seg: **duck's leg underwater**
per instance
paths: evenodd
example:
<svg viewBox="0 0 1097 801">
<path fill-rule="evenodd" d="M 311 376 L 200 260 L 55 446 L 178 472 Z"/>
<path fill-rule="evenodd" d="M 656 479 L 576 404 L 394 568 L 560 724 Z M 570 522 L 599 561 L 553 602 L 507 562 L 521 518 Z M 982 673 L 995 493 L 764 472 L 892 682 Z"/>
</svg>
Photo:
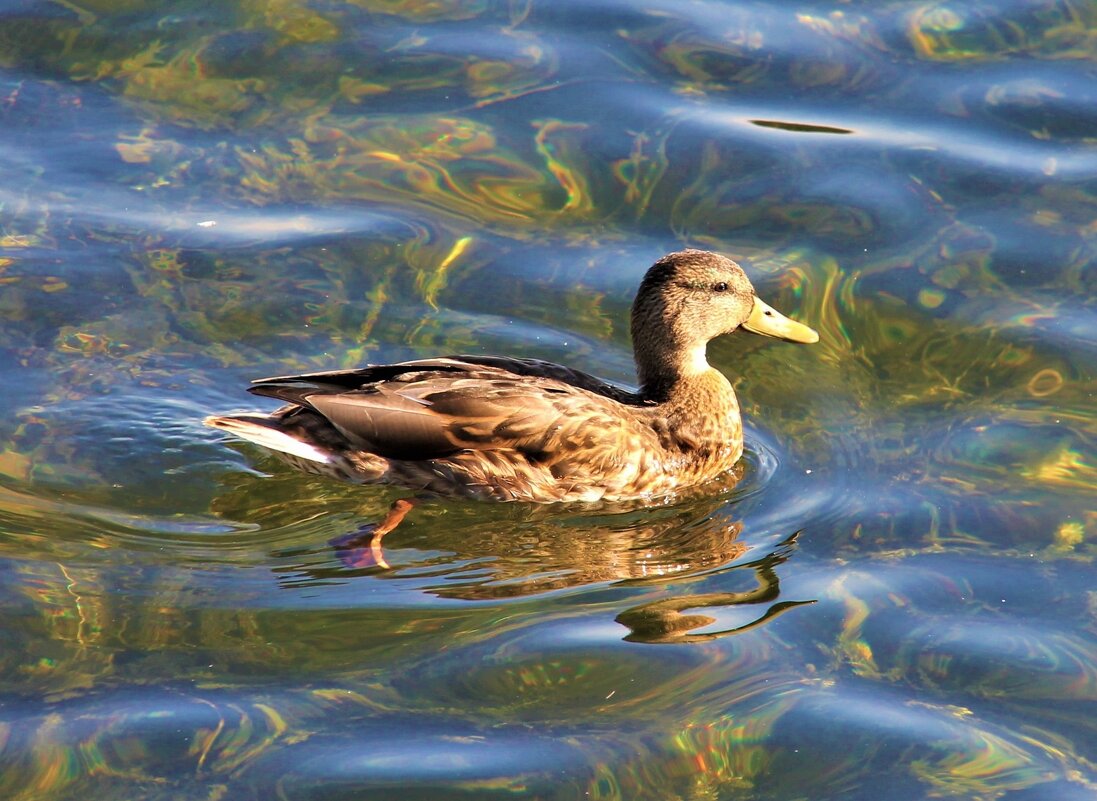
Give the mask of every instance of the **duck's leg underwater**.
<svg viewBox="0 0 1097 801">
<path fill-rule="evenodd" d="M 328 542 L 335 548 L 342 562 L 349 567 L 358 568 L 377 566 L 388 570 L 390 566 L 384 558 L 381 542 L 383 537 L 398 526 L 415 504 L 414 499 L 399 499 L 393 502 L 385 518 L 379 523 L 366 524 L 353 533 L 334 538 Z"/>
</svg>

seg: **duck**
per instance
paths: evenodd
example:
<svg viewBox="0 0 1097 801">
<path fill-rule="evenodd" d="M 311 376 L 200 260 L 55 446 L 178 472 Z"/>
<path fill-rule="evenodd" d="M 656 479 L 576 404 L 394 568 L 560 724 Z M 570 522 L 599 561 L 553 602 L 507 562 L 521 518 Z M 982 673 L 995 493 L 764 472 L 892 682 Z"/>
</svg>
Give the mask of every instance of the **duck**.
<svg viewBox="0 0 1097 801">
<path fill-rule="evenodd" d="M 820 338 L 814 329 L 788 318 L 758 298 L 743 268 L 733 260 L 716 252 L 688 249 L 663 255 L 645 273 L 631 308 L 631 333 L 639 388 L 633 391 L 578 370 L 540 359 L 485 355 L 460 355 L 253 380 L 248 392 L 285 403 L 272 413 L 250 412 L 209 416 L 204 424 L 265 448 L 297 470 L 353 483 L 394 485 L 415 494 L 393 502 L 385 519 L 365 530 L 375 563 L 385 565 L 380 540 L 401 522 L 417 501 L 427 497 L 460 498 L 497 502 L 558 503 L 628 502 L 667 499 L 727 473 L 743 455 L 744 437 L 739 404 L 730 381 L 706 360 L 709 341 L 740 330 L 797 343 L 812 344 Z"/>
</svg>

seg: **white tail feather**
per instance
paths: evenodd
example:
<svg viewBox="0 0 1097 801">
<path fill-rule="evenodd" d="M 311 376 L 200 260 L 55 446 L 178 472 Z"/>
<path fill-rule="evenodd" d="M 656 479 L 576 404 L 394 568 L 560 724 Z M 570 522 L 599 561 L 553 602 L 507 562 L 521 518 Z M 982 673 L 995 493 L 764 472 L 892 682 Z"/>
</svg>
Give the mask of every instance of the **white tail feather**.
<svg viewBox="0 0 1097 801">
<path fill-rule="evenodd" d="M 257 415 L 252 419 L 242 416 L 209 416 L 203 421 L 205 425 L 226 431 L 236 436 L 271 450 L 288 454 L 319 463 L 331 463 L 332 456 L 309 443 L 294 437 L 284 432 L 258 421 L 264 419 Z"/>
</svg>

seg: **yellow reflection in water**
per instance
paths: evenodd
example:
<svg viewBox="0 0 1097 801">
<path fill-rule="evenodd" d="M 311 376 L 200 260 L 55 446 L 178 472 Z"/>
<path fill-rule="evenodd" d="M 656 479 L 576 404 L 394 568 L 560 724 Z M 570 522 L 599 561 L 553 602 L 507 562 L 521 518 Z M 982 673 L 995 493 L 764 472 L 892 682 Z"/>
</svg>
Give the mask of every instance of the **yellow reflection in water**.
<svg viewBox="0 0 1097 801">
<path fill-rule="evenodd" d="M 1019 746 L 993 733 L 976 728 L 976 722 L 968 720 L 965 724 L 965 736 L 973 741 L 971 747 L 955 750 L 938 759 L 915 759 L 910 764 L 911 773 L 931 786 L 933 794 L 948 797 L 979 799 L 999 798 L 1003 793 L 1021 790 L 1056 778 L 1054 772 L 1036 764 L 1031 754 Z"/>
<path fill-rule="evenodd" d="M 771 769 L 777 752 L 769 743 L 777 724 L 795 705 L 799 692 L 790 686 L 786 691 L 774 693 L 766 703 L 751 707 L 742 715 L 721 715 L 712 720 L 685 722 L 674 732 L 651 746 L 636 744 L 630 759 L 597 763 L 595 775 L 585 790 L 590 797 L 606 801 L 625 801 L 646 796 L 652 788 L 678 789 L 681 798 L 721 798 L 756 787 L 756 781 Z M 750 687 L 741 687 L 741 698 L 753 695 Z"/>
<path fill-rule="evenodd" d="M 999 58 L 1010 53 L 1050 56 L 1057 58 L 1085 58 L 1092 54 L 1091 35 L 1094 18 L 1093 5 L 1083 0 L 1050 0 L 1015 6 L 1016 13 L 1002 14 L 1000 4 L 995 2 L 958 2 L 947 0 L 928 3 L 912 11 L 908 17 L 907 36 L 920 57 L 934 60 L 951 61 Z"/>
<path fill-rule="evenodd" d="M 1021 470 L 1021 475 L 1026 478 L 1062 488 L 1087 490 L 1097 487 L 1097 466 L 1086 461 L 1086 456 L 1063 444 L 1037 464 L 1025 466 Z"/>
</svg>

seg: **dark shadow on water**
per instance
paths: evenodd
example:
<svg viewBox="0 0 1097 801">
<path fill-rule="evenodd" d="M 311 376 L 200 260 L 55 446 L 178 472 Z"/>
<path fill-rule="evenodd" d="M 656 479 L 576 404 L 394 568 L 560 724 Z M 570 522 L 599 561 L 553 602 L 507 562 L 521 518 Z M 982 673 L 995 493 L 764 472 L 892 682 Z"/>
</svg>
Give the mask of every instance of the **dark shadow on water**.
<svg viewBox="0 0 1097 801">
<path fill-rule="evenodd" d="M 748 121 L 756 126 L 800 133 L 818 133 L 847 135 L 855 132 L 850 129 L 822 125 L 770 120 L 753 119 Z"/>
</svg>

